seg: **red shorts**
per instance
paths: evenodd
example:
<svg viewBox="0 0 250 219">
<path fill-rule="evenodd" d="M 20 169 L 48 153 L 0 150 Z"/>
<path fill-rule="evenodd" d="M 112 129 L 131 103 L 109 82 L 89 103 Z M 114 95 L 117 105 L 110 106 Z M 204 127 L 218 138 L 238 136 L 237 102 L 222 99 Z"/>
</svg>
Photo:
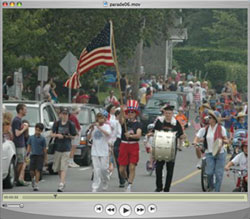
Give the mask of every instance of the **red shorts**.
<svg viewBox="0 0 250 219">
<path fill-rule="evenodd" d="M 126 166 L 131 163 L 133 164 L 137 164 L 139 160 L 139 143 L 128 144 L 128 143 L 121 142 L 120 146 L 119 151 L 118 161 L 119 165 Z"/>
</svg>

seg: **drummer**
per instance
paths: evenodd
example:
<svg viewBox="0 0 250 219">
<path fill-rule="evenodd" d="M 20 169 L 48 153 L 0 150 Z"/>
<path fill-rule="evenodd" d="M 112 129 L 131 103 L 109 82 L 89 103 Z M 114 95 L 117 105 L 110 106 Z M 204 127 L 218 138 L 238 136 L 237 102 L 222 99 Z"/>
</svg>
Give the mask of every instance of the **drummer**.
<svg viewBox="0 0 250 219">
<path fill-rule="evenodd" d="M 142 133 L 142 130 L 141 125 L 137 120 L 136 118 L 139 114 L 139 105 L 137 101 L 135 100 L 128 100 L 127 103 L 127 108 L 125 111 L 126 114 L 128 119 L 126 121 L 127 131 L 124 124 L 125 122 L 123 118 L 119 119 L 122 126 L 122 131 L 120 149 L 118 159 L 119 166 L 119 170 L 121 175 L 124 179 L 127 179 L 128 185 L 126 189 L 126 192 L 131 192 L 132 183 L 133 183 L 135 176 L 135 172 L 137 164 L 139 160 L 139 141 L 141 137 Z M 129 166 L 129 178 L 127 175 L 127 166 Z"/>
<path fill-rule="evenodd" d="M 156 121 L 154 129 L 160 131 L 167 131 L 176 132 L 176 138 L 175 151 L 177 151 L 177 139 L 180 138 L 184 138 L 184 136 L 182 128 L 180 124 L 175 118 L 173 114 L 174 107 L 169 105 L 167 105 L 163 107 L 163 116 L 159 117 Z M 174 160 L 169 162 L 163 161 L 157 161 L 156 164 L 156 188 L 155 192 L 159 192 L 163 191 L 165 192 L 169 192 L 172 180 L 175 162 L 175 157 Z M 167 172 L 165 186 L 163 189 L 162 174 L 163 168 L 165 163 L 166 163 Z"/>
</svg>

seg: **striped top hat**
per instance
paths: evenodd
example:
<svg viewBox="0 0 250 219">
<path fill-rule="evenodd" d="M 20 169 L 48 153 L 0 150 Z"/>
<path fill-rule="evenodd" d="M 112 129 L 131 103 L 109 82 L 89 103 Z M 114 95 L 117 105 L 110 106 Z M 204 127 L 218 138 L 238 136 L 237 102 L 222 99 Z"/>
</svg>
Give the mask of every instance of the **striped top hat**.
<svg viewBox="0 0 250 219">
<path fill-rule="evenodd" d="M 127 115 L 129 111 L 135 111 L 138 116 L 139 114 L 139 106 L 138 101 L 134 100 L 128 100 L 127 103 L 127 110 L 126 108 L 125 112 Z"/>
</svg>

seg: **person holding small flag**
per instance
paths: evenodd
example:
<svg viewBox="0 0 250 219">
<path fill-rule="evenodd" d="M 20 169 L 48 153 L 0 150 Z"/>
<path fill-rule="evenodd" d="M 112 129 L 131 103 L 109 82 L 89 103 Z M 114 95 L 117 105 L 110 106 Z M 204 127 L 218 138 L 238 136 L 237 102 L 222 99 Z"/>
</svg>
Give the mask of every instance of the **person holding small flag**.
<svg viewBox="0 0 250 219">
<path fill-rule="evenodd" d="M 133 183 L 135 176 L 135 172 L 137 164 L 139 160 L 139 141 L 141 137 L 142 133 L 142 128 L 140 123 L 136 118 L 139 114 L 139 105 L 137 101 L 135 100 L 128 100 L 127 103 L 127 108 L 125 111 L 126 116 L 127 114 L 127 119 L 122 118 L 121 116 L 120 121 L 120 122 L 122 126 L 122 131 L 120 148 L 118 160 L 119 164 L 119 168 L 121 176 L 125 179 L 127 179 L 128 185 L 126 191 L 127 192 L 131 192 L 132 183 Z M 127 166 L 129 166 L 129 178 L 127 175 Z M 126 125 L 125 127 L 125 123 L 126 121 Z"/>
</svg>

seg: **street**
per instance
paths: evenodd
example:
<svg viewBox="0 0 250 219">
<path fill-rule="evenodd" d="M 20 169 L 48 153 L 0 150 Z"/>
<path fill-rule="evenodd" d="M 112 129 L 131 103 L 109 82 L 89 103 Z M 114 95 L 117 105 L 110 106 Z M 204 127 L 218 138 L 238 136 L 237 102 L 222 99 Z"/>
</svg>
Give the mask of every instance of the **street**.
<svg viewBox="0 0 250 219">
<path fill-rule="evenodd" d="M 172 192 L 202 192 L 201 185 L 201 171 L 196 168 L 197 160 L 194 147 L 191 146 L 187 148 L 185 146 L 182 151 L 178 151 L 175 166 L 171 189 L 169 190 Z M 92 168 L 90 165 L 89 167 L 69 168 L 67 174 L 65 192 L 91 192 L 91 183 Z M 155 188 L 155 173 L 151 176 L 148 175 L 146 171 L 146 162 L 149 157 L 145 150 L 143 143 L 141 138 L 140 145 L 140 159 L 136 171 L 136 176 L 132 188 L 132 192 L 154 192 Z M 56 192 L 59 184 L 59 177 L 55 175 L 44 174 L 42 179 L 39 184 L 39 192 Z M 234 179 L 234 176 L 231 172 L 229 177 L 224 174 L 221 190 L 221 192 L 231 192 L 235 187 L 236 183 Z M 115 168 L 110 180 L 109 185 L 108 192 L 124 192 L 124 188 L 119 188 L 119 182 L 116 168 Z M 4 189 L 3 192 L 33 192 L 31 185 L 26 187 L 15 187 L 12 189 Z M 190 142 L 192 142 L 195 131 L 192 126 L 185 130 Z M 194 117 L 194 113 L 191 113 L 190 118 Z M 166 173 L 164 173 L 164 178 L 166 177 Z"/>
</svg>

